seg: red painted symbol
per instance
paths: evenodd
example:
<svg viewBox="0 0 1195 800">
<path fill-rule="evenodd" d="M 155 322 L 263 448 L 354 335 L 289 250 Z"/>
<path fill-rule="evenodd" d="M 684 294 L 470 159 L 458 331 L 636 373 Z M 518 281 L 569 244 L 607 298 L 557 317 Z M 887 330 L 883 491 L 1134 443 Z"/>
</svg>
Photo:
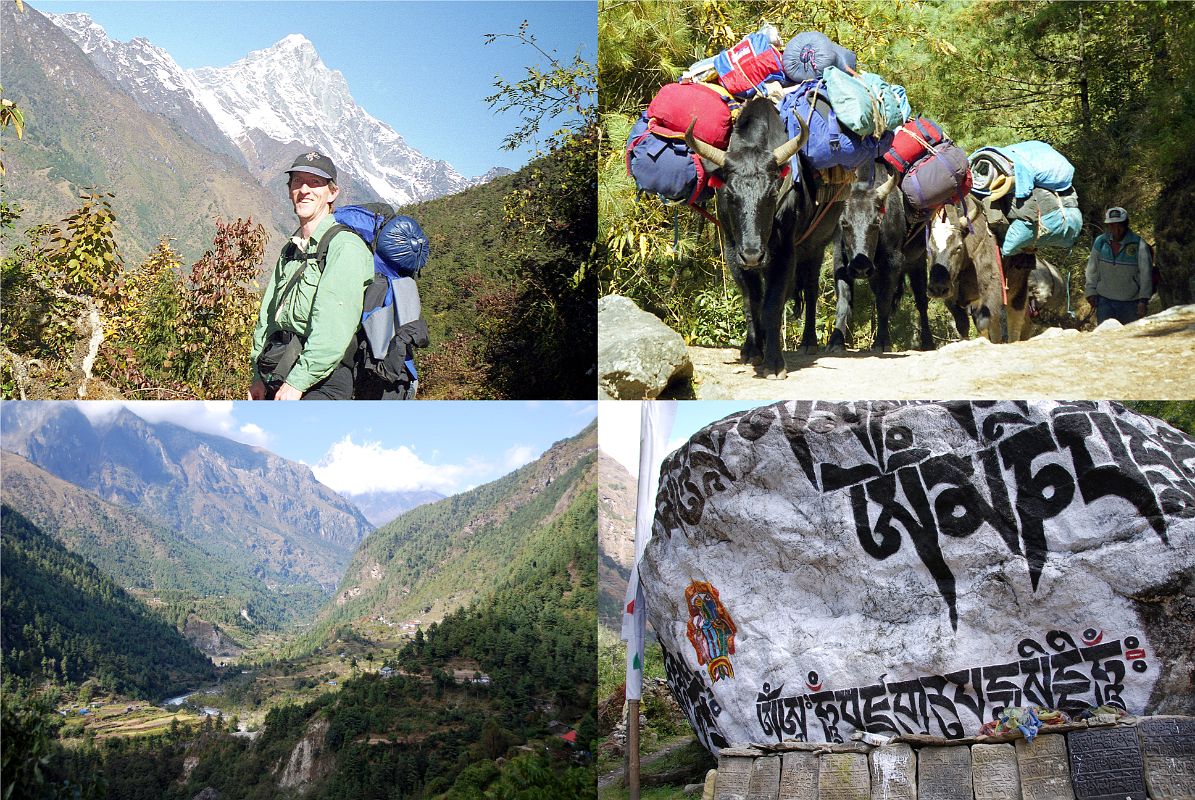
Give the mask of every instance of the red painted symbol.
<svg viewBox="0 0 1195 800">
<path fill-rule="evenodd" d="M 626 613 L 630 614 L 634 614 L 634 606 L 635 602 L 633 599 L 626 607 Z"/>
<path fill-rule="evenodd" d="M 1084 643 L 1090 646 L 1098 644 L 1102 641 L 1103 636 L 1103 632 L 1102 630 L 1097 633 L 1094 628 L 1088 628 L 1083 634 Z"/>
<path fill-rule="evenodd" d="M 1145 649 L 1139 648 L 1126 651 L 1125 655 L 1128 660 L 1133 660 L 1142 659 L 1146 657 Z"/>
<path fill-rule="evenodd" d="M 706 582 L 695 581 L 686 589 L 685 596 L 690 617 L 687 627 L 687 636 L 694 648 L 698 664 L 706 666 L 712 681 L 734 677 L 733 669 L 729 656 L 735 653 L 734 635 L 738 631 L 715 587 Z"/>
</svg>

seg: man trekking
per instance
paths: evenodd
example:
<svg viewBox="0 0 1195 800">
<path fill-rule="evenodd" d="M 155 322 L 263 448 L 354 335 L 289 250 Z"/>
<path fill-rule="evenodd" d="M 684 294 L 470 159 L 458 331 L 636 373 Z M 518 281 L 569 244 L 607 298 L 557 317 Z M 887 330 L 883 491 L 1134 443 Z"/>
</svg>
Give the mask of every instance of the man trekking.
<svg viewBox="0 0 1195 800">
<path fill-rule="evenodd" d="M 1096 312 L 1097 324 L 1113 317 L 1125 325 L 1145 316 L 1149 299 L 1153 291 L 1152 268 L 1152 254 L 1148 245 L 1129 229 L 1127 211 L 1120 206 L 1107 209 L 1104 219 L 1106 231 L 1095 239 L 1087 264 L 1085 294 L 1087 301 Z"/>
<path fill-rule="evenodd" d="M 331 210 L 339 191 L 334 163 L 329 157 L 313 151 L 298 156 L 287 173 L 290 198 L 300 225 L 290 242 L 285 245 L 264 292 L 253 339 L 253 378 L 248 394 L 250 400 L 271 399 L 281 400 L 352 399 L 353 369 L 342 361 L 361 321 L 364 289 L 374 280 L 374 258 L 368 247 L 356 234 L 335 235 L 330 238 L 322 271 L 318 268 L 317 250 L 323 235 L 336 223 Z"/>
</svg>

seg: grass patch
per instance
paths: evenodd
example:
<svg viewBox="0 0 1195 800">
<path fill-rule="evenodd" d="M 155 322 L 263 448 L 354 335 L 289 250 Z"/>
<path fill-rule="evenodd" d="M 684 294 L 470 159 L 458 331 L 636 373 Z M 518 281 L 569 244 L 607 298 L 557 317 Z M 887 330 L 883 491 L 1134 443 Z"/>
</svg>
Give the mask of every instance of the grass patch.
<svg viewBox="0 0 1195 800">
<path fill-rule="evenodd" d="M 665 786 L 663 787 L 642 787 L 640 793 L 641 800 L 693 800 L 693 798 L 700 797 L 700 792 L 693 794 L 685 794 L 682 787 Z M 598 791 L 599 800 L 629 800 L 629 788 L 620 786 L 610 786 Z"/>
</svg>

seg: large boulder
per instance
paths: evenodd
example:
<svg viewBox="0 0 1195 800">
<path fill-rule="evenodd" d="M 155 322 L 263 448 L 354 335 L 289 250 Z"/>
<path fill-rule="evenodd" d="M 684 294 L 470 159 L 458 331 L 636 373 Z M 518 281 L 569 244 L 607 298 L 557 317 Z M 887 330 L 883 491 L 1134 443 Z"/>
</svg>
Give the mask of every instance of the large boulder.
<svg viewBox="0 0 1195 800">
<path fill-rule="evenodd" d="M 598 306 L 599 347 L 599 390 L 612 399 L 655 399 L 674 381 L 692 378 L 693 369 L 683 338 L 653 315 L 641 310 L 628 298 L 611 295 L 599 299 Z"/>
<path fill-rule="evenodd" d="M 860 403 L 788 402 L 733 415 L 702 430 L 663 462 L 653 534 L 640 568 L 648 615 L 663 645 L 668 682 L 702 742 L 714 752 L 735 742 L 844 741 L 855 731 L 918 733 L 957 738 L 975 734 L 1004 707 L 1036 705 L 1072 712 L 1105 704 L 1136 713 L 1195 713 L 1195 448 L 1195 438 L 1110 402 Z"/>
</svg>

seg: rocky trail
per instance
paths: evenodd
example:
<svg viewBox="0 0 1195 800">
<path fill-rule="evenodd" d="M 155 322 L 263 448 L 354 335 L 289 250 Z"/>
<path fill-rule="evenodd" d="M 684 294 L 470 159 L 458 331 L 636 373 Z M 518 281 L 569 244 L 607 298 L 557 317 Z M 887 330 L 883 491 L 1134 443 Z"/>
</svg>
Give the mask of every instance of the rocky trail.
<svg viewBox="0 0 1195 800">
<path fill-rule="evenodd" d="M 693 384 L 676 395 L 701 399 L 1025 399 L 1189 399 L 1195 397 L 1195 305 L 1173 307 L 1126 326 L 1111 320 L 1092 332 L 1052 328 L 1024 342 L 994 345 L 982 338 L 951 343 L 933 352 L 873 353 L 869 351 L 849 351 L 843 354 L 784 352 L 789 376 L 784 380 L 768 380 L 755 376 L 754 368 L 738 362 L 738 349 L 688 347 L 693 367 Z"/>
</svg>

